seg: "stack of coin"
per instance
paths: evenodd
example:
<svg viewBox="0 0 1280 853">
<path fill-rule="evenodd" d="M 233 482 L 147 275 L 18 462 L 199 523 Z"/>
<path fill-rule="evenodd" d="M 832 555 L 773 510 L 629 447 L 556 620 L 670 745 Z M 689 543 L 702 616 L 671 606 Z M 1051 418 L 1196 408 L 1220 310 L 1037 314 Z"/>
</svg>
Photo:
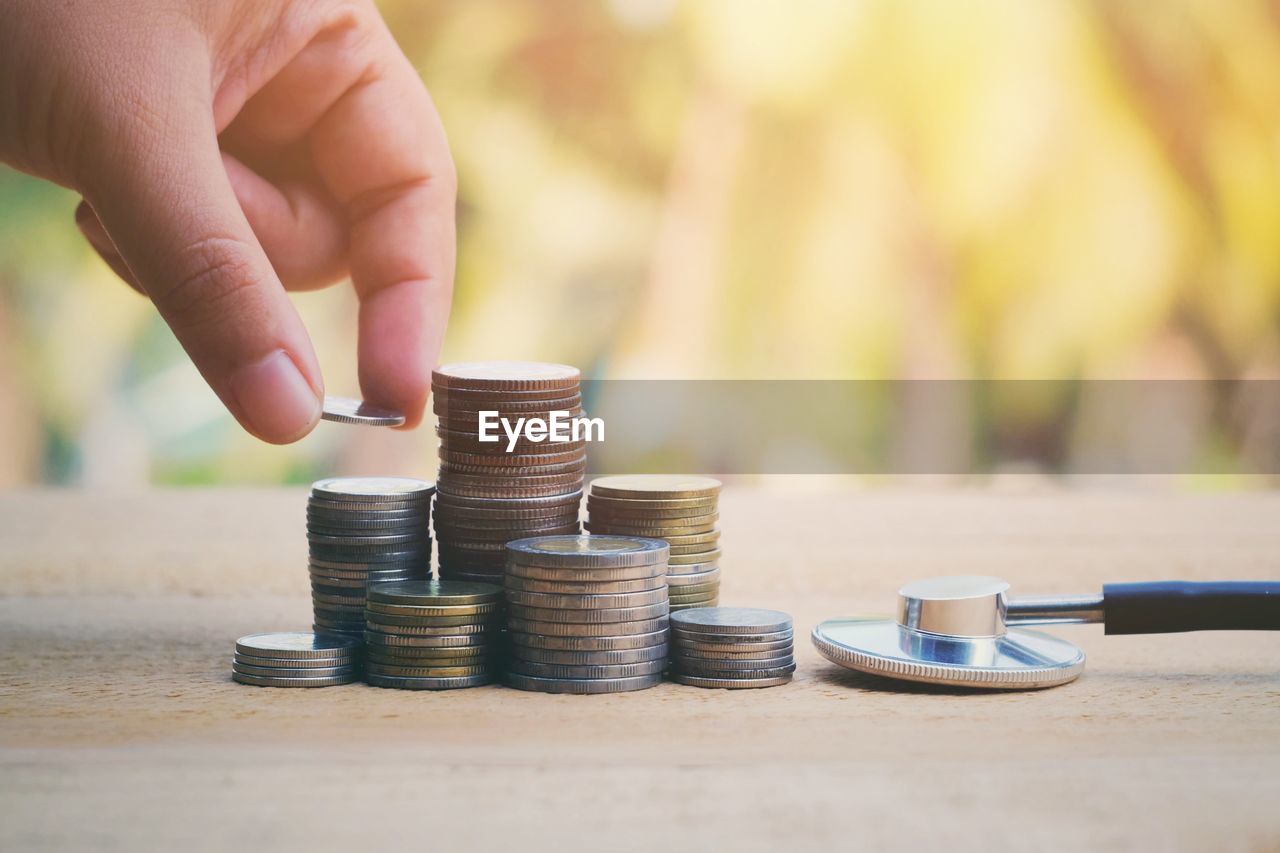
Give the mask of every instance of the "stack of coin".
<svg viewBox="0 0 1280 853">
<path fill-rule="evenodd" d="M 566 419 L 582 415 L 579 371 L 571 366 L 526 362 L 479 362 L 447 364 L 433 371 L 433 408 L 439 419 L 440 461 L 434 521 L 438 541 L 441 578 L 501 583 L 507 541 L 535 536 L 576 533 L 580 530 L 578 518 L 586 459 L 585 440 L 535 442 L 522 435 L 511 450 L 507 433 L 494 419 L 504 418 L 514 431 L 522 418 L 549 421 L 552 412 L 563 412 Z M 481 441 L 481 412 L 486 413 L 487 435 L 497 436 L 497 441 Z"/>
<path fill-rule="evenodd" d="M 702 607 L 713 607 L 718 604 L 720 587 L 718 501 L 721 483 L 711 478 L 663 475 L 633 475 L 597 478 L 593 481 L 588 499 L 588 528 L 592 534 L 627 535 L 662 539 L 670 545 L 668 579 L 671 611 Z"/>
<path fill-rule="evenodd" d="M 430 500 L 435 488 L 430 482 L 407 478 L 385 477 L 352 477 L 320 480 L 313 485 L 307 509 L 307 524 L 315 631 L 362 636 L 366 590 L 371 583 L 430 578 L 431 541 L 430 534 Z"/>
<path fill-rule="evenodd" d="M 668 608 L 665 576 L 668 548 L 662 541 L 630 537 L 592 536 L 552 536 L 509 542 L 505 582 L 512 658 L 508 667 L 508 684 L 521 689 L 557 693 L 611 693 L 643 689 L 661 683 L 668 651 Z"/>
<path fill-rule="evenodd" d="M 672 679 L 680 683 L 707 688 L 753 688 L 777 686 L 789 682 L 795 669 L 792 620 L 790 616 L 778 611 L 748 608 L 697 608 L 682 611 L 671 615 Z"/>
<path fill-rule="evenodd" d="M 502 588 L 490 584 L 432 580 L 372 584 L 366 605 L 365 668 L 367 682 L 374 686 L 405 689 L 449 689 L 471 687 L 491 683 L 501 666 Z"/>
<path fill-rule="evenodd" d="M 350 683 L 359 679 L 360 642 L 353 638 L 297 632 L 256 634 L 242 637 L 236 642 L 232 668 L 232 680 L 249 685 L 276 687 L 320 687 Z"/>
</svg>

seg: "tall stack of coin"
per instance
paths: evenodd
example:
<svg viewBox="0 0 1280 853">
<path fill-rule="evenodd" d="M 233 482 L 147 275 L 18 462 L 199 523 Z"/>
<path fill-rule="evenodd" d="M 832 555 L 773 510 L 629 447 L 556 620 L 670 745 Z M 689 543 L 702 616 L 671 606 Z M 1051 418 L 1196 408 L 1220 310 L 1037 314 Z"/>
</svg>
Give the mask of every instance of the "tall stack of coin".
<svg viewBox="0 0 1280 853">
<path fill-rule="evenodd" d="M 680 683 L 707 688 L 755 688 L 777 686 L 789 682 L 795 670 L 792 621 L 790 616 L 778 611 L 748 608 L 694 608 L 671 615 L 672 679 Z"/>
<path fill-rule="evenodd" d="M 665 581 L 668 546 L 659 540 L 594 535 L 530 538 L 509 543 L 505 584 L 511 654 L 507 682 L 520 689 L 557 693 L 614 693 L 648 688 L 661 682 L 668 650 L 668 605 Z"/>
<path fill-rule="evenodd" d="M 483 685 L 493 681 L 502 664 L 500 635 L 504 625 L 502 589 L 496 585 L 455 581 L 425 580 L 371 585 L 366 606 L 365 655 L 366 680 L 373 686 L 407 689 L 453 689 Z"/>
<path fill-rule="evenodd" d="M 443 365 L 433 372 L 433 408 L 439 419 L 440 462 L 434 514 L 441 578 L 501 583 L 507 541 L 536 536 L 579 532 L 579 511 L 586 460 L 585 441 L 533 441 L 522 434 L 511 450 L 508 435 L 495 419 L 504 418 L 513 431 L 533 418 L 548 422 L 553 412 L 563 412 L 565 419 L 581 415 L 580 371 L 570 366 L 529 362 L 475 362 Z M 481 412 L 494 413 L 485 417 L 486 433 L 498 441 L 481 441 Z"/>
<path fill-rule="evenodd" d="M 321 687 L 350 683 L 359 679 L 360 642 L 353 638 L 297 632 L 248 635 L 237 640 L 232 666 L 233 681 L 256 686 L 283 687 Z"/>
<path fill-rule="evenodd" d="M 430 482 L 409 478 L 387 477 L 353 477 L 322 479 L 313 485 L 307 508 L 307 524 L 315 631 L 326 633 L 341 633 L 360 637 L 364 631 L 366 590 L 372 583 L 429 578 L 431 557 L 430 502 L 435 487 Z"/>
<path fill-rule="evenodd" d="M 587 503 L 589 531 L 594 534 L 627 535 L 664 539 L 670 547 L 667 583 L 670 588 L 670 606 L 673 613 L 683 609 L 714 606 L 718 603 L 720 586 L 718 504 L 721 482 L 710 478 L 664 475 L 633 475 L 597 478 L 593 481 Z"/>
</svg>

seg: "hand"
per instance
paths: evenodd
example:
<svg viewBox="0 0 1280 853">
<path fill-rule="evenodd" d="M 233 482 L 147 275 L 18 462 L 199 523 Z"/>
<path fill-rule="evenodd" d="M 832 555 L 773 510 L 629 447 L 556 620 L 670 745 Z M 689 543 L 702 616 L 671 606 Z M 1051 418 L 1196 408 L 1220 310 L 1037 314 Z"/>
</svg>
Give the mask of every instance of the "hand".
<svg viewBox="0 0 1280 853">
<path fill-rule="evenodd" d="M 308 433 L 318 420 L 324 385 L 310 340 L 285 291 L 317 288 L 351 275 L 359 298 L 359 378 L 364 398 L 406 412 L 409 427 L 420 421 L 448 314 L 455 261 L 454 209 L 456 178 L 441 122 L 419 79 L 369 0 L 0 0 L 0 160 L 83 194 L 75 219 L 91 244 L 121 278 L 151 298 L 210 386 L 247 430 L 268 442 L 293 442 Z"/>
</svg>

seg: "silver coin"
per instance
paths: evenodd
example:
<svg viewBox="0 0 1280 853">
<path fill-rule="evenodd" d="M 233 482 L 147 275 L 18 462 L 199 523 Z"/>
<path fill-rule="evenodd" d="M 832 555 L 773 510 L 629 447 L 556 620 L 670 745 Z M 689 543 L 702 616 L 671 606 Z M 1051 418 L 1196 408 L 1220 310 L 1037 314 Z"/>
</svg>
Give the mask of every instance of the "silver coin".
<svg viewBox="0 0 1280 853">
<path fill-rule="evenodd" d="M 718 562 L 702 562 L 704 563 L 674 565 L 676 566 L 668 565 L 668 577 L 693 576 L 701 576 L 720 568 Z"/>
<path fill-rule="evenodd" d="M 792 630 L 792 618 L 787 614 L 779 611 L 753 608 L 696 608 L 684 611 L 672 619 L 673 628 L 720 634 L 755 634 Z"/>
<path fill-rule="evenodd" d="M 663 677 L 661 673 L 625 678 L 576 679 L 572 678 L 546 678 L 510 672 L 506 675 L 506 684 L 517 689 L 550 693 L 583 694 L 601 694 L 625 692 L 649 688 L 661 684 Z"/>
<path fill-rule="evenodd" d="M 393 550 L 408 550 L 404 546 L 418 543 L 426 537 L 418 533 L 390 534 L 368 534 L 336 535 L 313 533 L 308 533 L 307 539 L 312 545 L 331 546 L 363 551 L 375 548 L 387 548 Z"/>
<path fill-rule="evenodd" d="M 614 568 L 647 565 L 666 561 L 668 550 L 666 543 L 659 540 L 630 537 L 574 535 L 521 539 L 507 544 L 507 552 L 512 562 L 532 565 L 573 568 L 604 567 Z"/>
<path fill-rule="evenodd" d="M 513 627 L 508 636 L 513 647 L 521 647 L 527 649 L 536 649 L 579 652 L 628 651 L 651 648 L 668 644 L 669 632 L 664 628 L 645 633 L 644 632 L 610 636 L 553 636 L 540 633 L 517 632 Z"/>
<path fill-rule="evenodd" d="M 322 669 L 351 667 L 358 663 L 360 656 L 348 654 L 341 657 L 306 659 L 285 659 L 253 656 L 236 653 L 233 657 L 233 664 L 243 664 L 247 666 L 262 667 L 276 667 L 310 669 Z"/>
<path fill-rule="evenodd" d="M 371 647 L 381 646 L 389 647 L 453 648 L 467 646 L 486 646 L 489 642 L 489 635 L 483 634 L 425 636 L 409 636 L 389 634 L 366 630 L 361 632 L 365 642 Z"/>
<path fill-rule="evenodd" d="M 325 498 L 313 494 L 308 497 L 307 504 L 308 512 L 332 515 L 341 515 L 352 513 L 364 516 L 395 515 L 415 515 L 429 512 L 431 491 L 425 493 L 425 497 L 417 498 L 408 497 L 402 498 L 350 500 Z"/>
<path fill-rule="evenodd" d="M 505 567 L 505 576 L 510 577 L 525 578 L 530 580 L 578 582 L 585 583 L 610 582 L 666 577 L 666 565 L 662 562 L 642 566 L 619 568 L 573 568 L 540 566 L 510 561 Z"/>
<path fill-rule="evenodd" d="M 321 668 L 315 667 L 284 667 L 274 666 L 260 667 L 235 660 L 232 667 L 234 672 L 246 675 L 265 677 L 294 677 L 303 678 L 340 677 L 355 673 L 357 668 L 353 665 Z"/>
<path fill-rule="evenodd" d="M 490 584 L 479 584 L 454 581 L 426 580 L 401 583 L 377 584 L 369 590 L 369 600 L 391 604 L 440 607 L 491 604 L 500 604 L 504 594 L 502 587 Z"/>
<path fill-rule="evenodd" d="M 520 605 L 532 607 L 562 609 L 590 609 L 595 610 L 629 608 L 662 604 L 667 601 L 668 595 L 665 586 L 656 589 L 638 592 L 597 594 L 533 592 L 507 589 L 506 598 L 508 605 Z"/>
<path fill-rule="evenodd" d="M 595 595 L 644 592 L 666 588 L 665 578 L 661 575 L 631 580 L 596 582 L 583 582 L 575 580 L 552 581 L 531 579 L 510 575 L 504 578 L 505 588 L 509 591 L 568 594 Z"/>
<path fill-rule="evenodd" d="M 413 536 L 421 539 L 430 537 L 428 518 L 415 519 L 411 522 L 356 522 L 328 523 L 310 517 L 306 522 L 305 529 L 309 536 L 344 537 L 363 537 L 367 535 L 390 536 Z"/>
<path fill-rule="evenodd" d="M 669 588 L 669 593 L 671 598 L 691 598 L 704 597 L 717 593 L 720 588 L 720 582 L 717 580 L 712 582 L 694 585 L 679 585 L 673 588 Z"/>
<path fill-rule="evenodd" d="M 404 636 L 454 636 L 491 634 L 499 630 L 504 622 L 497 620 L 475 624 L 443 625 L 397 622 L 388 622 L 379 618 L 375 615 L 368 615 L 364 626 L 368 630 Z"/>
<path fill-rule="evenodd" d="M 689 475 L 642 474 L 599 477 L 593 480 L 591 486 L 593 495 L 636 500 L 683 500 L 716 496 L 720 493 L 722 484 L 713 478 Z"/>
<path fill-rule="evenodd" d="M 679 536 L 709 532 L 715 529 L 718 515 L 707 519 L 680 519 L 691 523 L 684 526 L 660 526 L 646 524 L 626 523 L 589 517 L 584 524 L 585 528 L 595 535 L 624 536 L 664 539 L 668 536 Z"/>
<path fill-rule="evenodd" d="M 371 595 L 366 604 L 367 612 L 374 614 L 414 617 L 425 619 L 430 618 L 432 624 L 452 624 L 442 620 L 448 618 L 459 618 L 463 620 L 455 624 L 463 624 L 479 621 L 484 621 L 483 617 L 500 612 L 502 605 L 501 601 L 460 605 L 443 605 L 439 606 L 423 605 L 391 604 L 376 600 Z"/>
<path fill-rule="evenodd" d="M 522 538 L 556 535 L 575 535 L 581 530 L 577 520 L 534 529 L 464 529 L 445 526 L 437 519 L 435 535 L 454 544 L 461 542 L 493 544 L 496 550 L 501 550 L 496 546 L 503 546 L 507 543 Z"/>
<path fill-rule="evenodd" d="M 497 655 L 490 653 L 479 655 L 471 655 L 466 657 L 452 658 L 406 655 L 373 655 L 368 662 L 368 666 L 387 667 L 428 668 L 462 666 L 469 667 L 481 667 L 481 671 L 492 671 L 503 665 Z M 389 675 L 404 674 L 381 670 L 379 674 Z"/>
<path fill-rule="evenodd" d="M 264 687 L 286 687 L 290 688 L 313 687 L 325 687 L 352 683 L 359 681 L 359 674 L 353 669 L 349 674 L 338 676 L 308 678 L 256 676 L 233 671 L 232 676 L 233 680 L 240 683 Z"/>
<path fill-rule="evenodd" d="M 794 649 L 794 641 L 792 637 L 766 642 L 757 642 L 754 636 L 747 638 L 725 638 L 730 641 L 718 642 L 706 642 L 689 640 L 686 636 L 673 637 L 673 647 L 685 653 L 696 656 L 700 653 L 714 653 L 718 656 L 732 656 L 740 653 L 753 654 L 783 651 L 789 652 Z"/>
<path fill-rule="evenodd" d="M 705 572 L 690 574 L 668 574 L 667 585 L 673 588 L 671 593 L 675 594 L 677 589 L 692 586 L 697 586 L 720 580 L 722 570 L 718 567 Z"/>
<path fill-rule="evenodd" d="M 643 648 L 608 651 L 571 651 L 537 648 L 513 644 L 512 653 L 515 658 L 525 661 L 546 664 L 583 666 L 588 665 L 595 666 L 631 664 L 654 661 L 666 662 L 669 650 L 668 644 L 663 643 Z"/>
<path fill-rule="evenodd" d="M 688 504 L 677 506 L 648 506 L 648 501 L 627 501 L 589 494 L 586 503 L 588 512 L 603 519 L 611 519 L 626 520 L 630 519 L 661 520 L 702 516 L 716 512 L 716 502 Z"/>
<path fill-rule="evenodd" d="M 780 641 L 793 642 L 794 634 L 792 629 L 780 631 L 747 635 L 742 635 L 715 633 L 700 631 L 691 631 L 686 628 L 673 626 L 673 637 L 680 643 L 732 644 L 761 642 L 766 643 Z"/>
<path fill-rule="evenodd" d="M 356 567 L 368 565 L 381 565 L 397 568 L 407 565 L 429 565 L 432 553 L 430 540 L 428 539 L 409 549 L 391 549 L 378 546 L 350 548 L 310 544 L 309 549 L 309 561 L 313 564 L 336 564 L 340 567 Z"/>
<path fill-rule="evenodd" d="M 508 628 L 511 633 L 538 634 L 550 637 L 615 637 L 633 634 L 650 634 L 666 629 L 668 622 L 667 617 L 626 622 L 598 623 L 600 624 L 552 622 L 514 618 L 508 620 Z"/>
<path fill-rule="evenodd" d="M 708 607 L 714 607 L 719 605 L 719 597 L 715 596 L 705 601 L 697 602 L 674 603 L 670 605 L 671 612 L 676 612 L 690 609 Z"/>
<path fill-rule="evenodd" d="M 512 509 L 523 510 L 539 508 L 580 505 L 582 490 L 574 492 L 545 496 L 528 496 L 505 498 L 479 497 L 469 497 L 445 493 L 437 493 L 435 501 L 436 506 L 482 509 Z"/>
<path fill-rule="evenodd" d="M 701 563 L 718 563 L 722 553 L 722 549 L 715 547 L 707 550 L 684 553 L 672 553 L 668 561 L 670 565 L 678 566 Z"/>
<path fill-rule="evenodd" d="M 363 593 L 349 596 L 328 594 L 321 592 L 317 592 L 313 587 L 312 596 L 313 604 L 328 609 L 342 610 L 344 608 L 352 608 L 363 609 L 365 602 L 365 597 Z"/>
<path fill-rule="evenodd" d="M 523 660 L 517 655 L 508 663 L 508 671 L 522 675 L 549 678 L 590 679 L 605 678 L 621 678 L 660 674 L 666 669 L 667 664 L 666 660 L 654 660 L 628 664 L 596 665 L 569 665 L 547 664 Z"/>
<path fill-rule="evenodd" d="M 318 574 L 313 571 L 310 575 L 314 590 L 322 587 L 327 590 L 336 589 L 355 589 L 366 590 L 369 586 L 388 581 L 403 581 L 423 579 L 423 573 L 403 572 L 383 579 L 353 578 Z"/>
<path fill-rule="evenodd" d="M 489 673 L 478 675 L 449 678 L 420 678 L 385 676 L 370 674 L 365 676 L 366 683 L 372 686 L 386 688 L 432 690 L 459 689 L 486 685 L 493 682 L 494 675 Z"/>
<path fill-rule="evenodd" d="M 486 582 L 490 583 L 501 584 L 503 579 L 500 573 L 457 571 L 442 566 L 440 573 L 441 579 L 471 582 Z"/>
<path fill-rule="evenodd" d="M 487 664 L 470 665 L 414 666 L 390 665 L 371 661 L 366 668 L 366 675 L 373 675 L 393 677 L 440 678 L 450 678 L 467 677 L 487 674 L 492 671 Z"/>
<path fill-rule="evenodd" d="M 656 604 L 633 607 L 589 610 L 581 609 L 540 608 L 508 603 L 507 611 L 514 618 L 544 622 L 575 623 L 608 623 L 631 622 L 661 618 L 665 618 L 669 611 L 668 603 L 664 601 Z"/>
<path fill-rule="evenodd" d="M 342 636 L 347 636 L 359 639 L 361 635 L 361 631 L 357 626 L 336 627 L 315 623 L 312 626 L 316 632 L 325 633 Z"/>
<path fill-rule="evenodd" d="M 312 495 L 319 498 L 347 502 L 373 502 L 395 500 L 428 500 L 436 490 L 434 483 L 418 479 L 401 477 L 336 477 L 319 480 L 312 485 Z"/>
<path fill-rule="evenodd" d="M 769 678 L 733 678 L 729 679 L 710 677 L 700 677 L 672 671 L 669 678 L 678 683 L 703 688 L 742 689 L 765 688 L 785 685 L 793 679 L 790 674 Z"/>
<path fill-rule="evenodd" d="M 309 568 L 314 569 L 329 569 L 353 575 L 357 574 L 374 576 L 378 573 L 390 573 L 407 570 L 418 570 L 429 568 L 430 550 L 423 552 L 414 552 L 409 558 L 386 560 L 381 558 L 387 555 L 376 555 L 377 559 L 358 561 L 326 560 L 313 554 L 309 559 Z"/>
<path fill-rule="evenodd" d="M 253 634 L 242 637 L 236 641 L 235 648 L 236 653 L 262 658 L 277 659 L 317 659 L 350 658 L 358 654 L 360 643 L 343 637 L 305 632 L 278 632 Z"/>
<path fill-rule="evenodd" d="M 736 671 L 757 670 L 768 670 L 795 665 L 795 660 L 792 654 L 770 657 L 744 658 L 740 659 L 693 657 L 678 651 L 672 657 L 672 665 L 682 671 L 700 674 L 731 673 Z"/>
<path fill-rule="evenodd" d="M 322 408 L 321 419 L 339 423 L 374 426 L 402 426 L 406 421 L 405 414 L 357 399 L 325 395 Z"/>
<path fill-rule="evenodd" d="M 771 666 L 754 669 L 739 669 L 728 667 L 695 665 L 687 661 L 673 662 L 672 671 L 687 675 L 702 677 L 733 679 L 741 678 L 748 679 L 761 679 L 779 677 L 792 674 L 796 668 L 795 662 L 788 665 Z"/>
</svg>

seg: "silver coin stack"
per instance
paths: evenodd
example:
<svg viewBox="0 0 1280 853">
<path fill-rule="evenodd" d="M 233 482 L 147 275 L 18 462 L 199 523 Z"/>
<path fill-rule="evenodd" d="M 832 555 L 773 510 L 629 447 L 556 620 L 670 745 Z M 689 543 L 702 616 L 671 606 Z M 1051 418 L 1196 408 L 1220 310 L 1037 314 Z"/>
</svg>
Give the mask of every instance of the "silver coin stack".
<svg viewBox="0 0 1280 853">
<path fill-rule="evenodd" d="M 430 502 L 435 486 L 426 480 L 392 477 L 351 477 L 320 480 L 313 485 L 307 508 L 307 527 L 315 632 L 362 636 L 364 631 L 366 592 L 371 583 L 429 578 L 432 543 L 430 535 Z"/>
<path fill-rule="evenodd" d="M 665 581 L 667 545 L 659 540 L 605 536 L 552 536 L 509 542 L 505 583 L 511 658 L 506 683 L 520 689 L 556 693 L 594 694 L 633 691 L 660 684 L 668 652 L 668 605 Z"/>
<path fill-rule="evenodd" d="M 390 688 L 439 690 L 471 687 L 491 683 L 502 666 L 503 590 L 490 584 L 455 581 L 422 580 L 408 582 L 375 584 L 370 587 L 366 607 L 365 654 L 366 680 L 371 685 Z"/>
<path fill-rule="evenodd" d="M 779 611 L 749 608 L 697 608 L 682 611 L 671 615 L 672 679 L 683 684 L 709 688 L 757 688 L 777 686 L 790 682 L 795 669 L 792 618 Z"/>
<path fill-rule="evenodd" d="M 593 534 L 626 535 L 663 539 L 670 547 L 667 582 L 670 588 L 670 607 L 672 613 L 685 609 L 716 606 L 719 600 L 720 580 L 719 513 L 717 503 L 722 484 L 713 478 L 672 475 L 631 475 L 596 478 L 592 483 L 587 505 L 589 515 L 587 527 Z"/>
<path fill-rule="evenodd" d="M 249 685 L 271 687 L 323 687 L 350 683 L 360 679 L 360 642 L 353 638 L 298 632 L 247 635 L 237 640 L 232 665 L 232 680 Z"/>
<path fill-rule="evenodd" d="M 499 441 L 480 441 L 481 412 L 491 412 L 513 425 L 521 419 L 549 419 L 552 412 L 565 412 L 569 418 L 581 415 L 580 371 L 570 366 L 529 362 L 475 362 L 443 365 L 433 372 L 433 408 L 439 419 L 440 459 L 434 514 L 441 578 L 501 583 L 507 541 L 535 536 L 577 533 L 586 457 L 585 441 L 532 441 L 522 436 L 510 451 L 507 434 L 490 419 L 489 435 L 496 435 Z"/>
</svg>

